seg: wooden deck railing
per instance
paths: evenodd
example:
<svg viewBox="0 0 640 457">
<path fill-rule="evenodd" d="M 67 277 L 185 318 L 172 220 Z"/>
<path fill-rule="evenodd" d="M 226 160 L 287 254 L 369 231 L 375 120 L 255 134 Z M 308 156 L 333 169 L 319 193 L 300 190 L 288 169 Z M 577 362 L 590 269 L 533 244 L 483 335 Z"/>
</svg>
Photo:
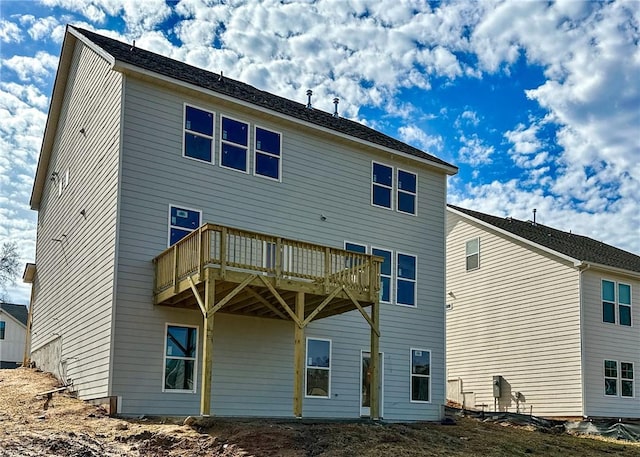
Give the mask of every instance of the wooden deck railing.
<svg viewBox="0 0 640 457">
<path fill-rule="evenodd" d="M 378 294 L 380 285 L 380 265 L 383 259 L 372 255 L 356 253 L 340 249 L 212 224 L 205 224 L 162 253 L 154 259 L 155 269 L 155 294 L 173 287 L 177 289 L 179 282 L 197 273 L 201 279 L 203 270 L 208 267 L 219 268 L 223 275 L 226 270 L 231 269 L 263 274 L 280 279 L 307 281 L 325 285 L 325 291 L 342 285 L 357 293 L 369 293 L 372 297 Z"/>
</svg>

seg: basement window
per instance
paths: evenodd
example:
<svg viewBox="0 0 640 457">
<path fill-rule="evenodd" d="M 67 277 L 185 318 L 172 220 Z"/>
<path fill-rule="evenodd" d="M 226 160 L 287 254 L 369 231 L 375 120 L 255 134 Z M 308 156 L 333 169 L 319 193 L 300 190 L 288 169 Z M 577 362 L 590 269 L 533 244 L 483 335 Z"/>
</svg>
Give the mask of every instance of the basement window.
<svg viewBox="0 0 640 457">
<path fill-rule="evenodd" d="M 280 181 L 281 177 L 281 134 L 277 132 L 272 131 L 255 126 L 255 145 L 254 168 L 254 175 L 269 178 L 275 180 Z"/>
<path fill-rule="evenodd" d="M 411 349 L 411 402 L 425 403 L 430 402 L 430 351 L 419 349 Z"/>
<path fill-rule="evenodd" d="M 210 163 L 213 163 L 212 144 L 213 146 L 213 135 L 214 113 L 185 104 L 184 119 L 183 156 L 194 159 Z"/>
<path fill-rule="evenodd" d="M 331 340 L 308 338 L 306 352 L 306 384 L 305 389 L 307 397 L 330 398 L 330 383 L 331 361 Z"/>
<path fill-rule="evenodd" d="M 165 338 L 164 371 L 164 380 L 163 391 L 170 391 L 195 393 L 196 389 L 197 345 L 198 340 L 197 335 L 197 327 L 174 325 L 167 324 Z"/>
<path fill-rule="evenodd" d="M 248 172 L 248 150 L 249 124 L 238 120 L 223 116 L 221 119 L 221 135 L 220 162 L 222 167 L 232 169 L 246 173 Z"/>
</svg>

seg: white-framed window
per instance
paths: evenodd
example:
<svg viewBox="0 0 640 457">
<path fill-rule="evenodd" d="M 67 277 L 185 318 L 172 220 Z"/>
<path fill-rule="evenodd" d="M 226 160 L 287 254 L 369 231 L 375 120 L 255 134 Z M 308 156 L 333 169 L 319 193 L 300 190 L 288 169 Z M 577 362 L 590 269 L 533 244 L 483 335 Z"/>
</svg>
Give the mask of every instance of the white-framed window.
<svg viewBox="0 0 640 457">
<path fill-rule="evenodd" d="M 0 321 L 0 340 L 6 339 L 5 338 L 6 325 L 5 321 Z"/>
<path fill-rule="evenodd" d="M 198 327 L 178 324 L 166 324 L 165 330 L 164 349 L 163 391 L 191 393 L 195 393 L 196 386 L 198 332 Z"/>
<path fill-rule="evenodd" d="M 619 362 L 615 360 L 604 360 L 604 378 L 605 396 L 618 396 L 630 398 L 634 397 L 634 368 L 632 362 Z"/>
<path fill-rule="evenodd" d="M 619 283 L 615 281 L 603 279 L 601 283 L 602 304 L 603 322 L 608 323 L 617 323 L 622 326 L 632 326 L 631 297 L 632 292 L 630 284 Z"/>
<path fill-rule="evenodd" d="M 467 241 L 465 246 L 466 256 L 466 271 L 470 271 L 478 269 L 480 266 L 479 258 L 480 254 L 480 239 L 481 238 L 477 237 Z"/>
<path fill-rule="evenodd" d="M 411 365 L 410 373 L 411 393 L 411 402 L 424 403 L 430 402 L 430 396 L 431 384 L 430 386 L 431 375 L 430 370 L 431 354 L 429 350 L 419 349 L 412 348 L 410 353 Z"/>
<path fill-rule="evenodd" d="M 281 181 L 282 154 L 281 133 L 257 126 L 255 126 L 254 133 L 255 142 L 254 147 L 254 175 L 260 176 L 278 181 Z"/>
<path fill-rule="evenodd" d="M 393 200 L 394 176 L 393 167 L 373 161 L 372 164 L 372 187 L 371 202 L 373 206 L 375 206 L 389 209 L 393 209 Z"/>
<path fill-rule="evenodd" d="M 248 173 L 249 126 L 249 124 L 245 122 L 225 116 L 221 116 L 220 155 L 220 163 L 222 167 Z"/>
<path fill-rule="evenodd" d="M 413 255 L 397 252 L 396 255 L 396 304 L 414 307 L 416 306 L 416 289 L 417 267 L 417 257 Z"/>
<path fill-rule="evenodd" d="M 409 214 L 416 215 L 417 213 L 417 174 L 401 169 L 397 169 L 397 211 Z"/>
<path fill-rule="evenodd" d="M 374 247 L 371 248 L 371 253 L 384 259 L 380 267 L 380 280 L 381 284 L 380 295 L 380 303 L 391 303 L 393 295 L 392 289 L 393 267 L 393 251 Z"/>
<path fill-rule="evenodd" d="M 634 370 L 633 363 L 629 362 L 620 362 L 621 370 L 620 368 L 621 387 L 620 391 L 622 397 L 634 397 Z"/>
<path fill-rule="evenodd" d="M 618 376 L 618 372 L 617 361 L 613 360 L 604 360 L 604 379 L 605 395 L 610 396 L 617 396 L 618 392 L 617 388 Z"/>
<path fill-rule="evenodd" d="M 209 163 L 213 163 L 213 146 L 214 122 L 215 114 L 212 112 L 184 103 L 184 119 L 183 126 L 184 130 L 183 141 L 183 157 L 189 158 Z"/>
<path fill-rule="evenodd" d="M 306 362 L 305 391 L 307 397 L 330 398 L 331 370 L 331 340 L 315 338 L 307 338 L 306 357 Z"/>
<path fill-rule="evenodd" d="M 202 211 L 191 209 L 179 206 L 170 205 L 169 212 L 169 234 L 168 245 L 171 246 L 179 241 L 201 225 Z"/>
</svg>

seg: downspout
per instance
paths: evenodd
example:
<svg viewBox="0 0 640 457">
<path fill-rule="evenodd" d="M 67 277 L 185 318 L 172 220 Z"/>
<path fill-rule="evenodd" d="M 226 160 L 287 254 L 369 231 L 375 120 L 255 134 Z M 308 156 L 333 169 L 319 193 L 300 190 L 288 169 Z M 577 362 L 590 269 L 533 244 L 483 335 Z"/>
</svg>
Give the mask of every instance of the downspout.
<svg viewBox="0 0 640 457">
<path fill-rule="evenodd" d="M 583 297 L 583 273 L 589 269 L 592 265 L 582 262 L 577 266 L 579 273 L 579 289 L 580 323 L 580 350 L 581 354 L 580 367 L 581 389 L 582 416 L 584 418 L 588 417 L 586 413 L 586 391 L 585 380 L 586 376 L 585 367 L 585 346 L 584 341 L 585 337 L 584 332 L 585 315 Z"/>
</svg>

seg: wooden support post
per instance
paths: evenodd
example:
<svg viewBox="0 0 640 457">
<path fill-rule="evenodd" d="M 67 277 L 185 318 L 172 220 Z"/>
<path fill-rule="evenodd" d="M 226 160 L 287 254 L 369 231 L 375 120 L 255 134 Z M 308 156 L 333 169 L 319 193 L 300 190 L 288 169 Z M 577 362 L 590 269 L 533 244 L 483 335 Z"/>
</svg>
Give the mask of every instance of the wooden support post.
<svg viewBox="0 0 640 457">
<path fill-rule="evenodd" d="M 379 391 L 380 378 L 379 343 L 379 302 L 376 298 L 371 306 L 371 319 L 374 325 L 371 328 L 371 332 L 370 364 L 371 373 L 370 390 L 370 417 L 374 420 L 379 420 L 380 416 L 380 398 Z"/>
<path fill-rule="evenodd" d="M 203 349 L 201 383 L 201 400 L 200 415 L 209 417 L 211 404 L 213 351 L 214 329 L 214 318 L 215 314 L 212 310 L 215 304 L 215 280 L 210 276 L 208 268 L 205 273 L 205 311 L 203 323 Z"/>
<path fill-rule="evenodd" d="M 305 353 L 305 330 L 303 326 L 298 323 L 294 322 L 294 385 L 293 408 L 293 413 L 296 418 L 302 418 L 304 389 Z M 304 292 L 297 292 L 295 305 L 296 315 L 300 322 L 304 322 Z"/>
</svg>

